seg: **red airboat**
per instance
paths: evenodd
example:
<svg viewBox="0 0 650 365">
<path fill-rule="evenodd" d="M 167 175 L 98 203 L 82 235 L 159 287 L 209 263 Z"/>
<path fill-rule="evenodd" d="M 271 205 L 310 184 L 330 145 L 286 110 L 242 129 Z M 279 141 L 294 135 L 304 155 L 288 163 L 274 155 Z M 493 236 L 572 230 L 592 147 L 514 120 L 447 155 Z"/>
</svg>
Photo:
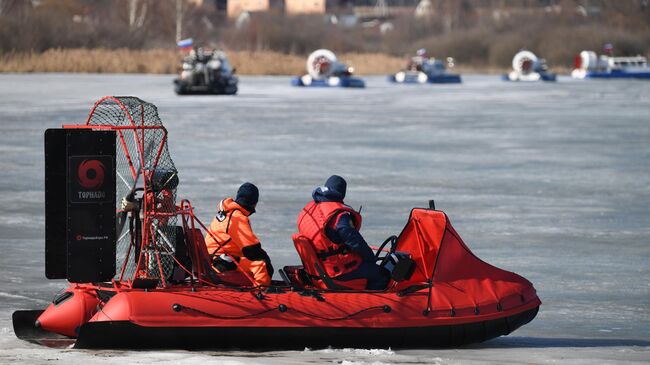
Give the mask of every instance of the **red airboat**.
<svg viewBox="0 0 650 365">
<path fill-rule="evenodd" d="M 77 348 L 295 348 L 337 346 L 354 347 L 431 347 L 458 346 L 506 335 L 535 318 L 541 303 L 532 284 L 522 277 L 487 264 L 472 254 L 451 225 L 446 214 L 431 207 L 413 209 L 401 234 L 387 239 L 377 251 L 377 260 L 392 270 L 392 279 L 385 291 L 367 291 L 363 280 L 341 282 L 327 276 L 309 240 L 294 234 L 293 240 L 303 265 L 283 267 L 280 280 L 267 287 L 254 287 L 250 274 L 242 270 L 220 273 L 213 268 L 203 240 L 207 229 L 195 215 L 190 201 L 175 199 L 178 177 L 167 147 L 167 134 L 153 105 L 132 97 L 105 97 L 95 104 L 85 124 L 46 131 L 46 277 L 68 279 L 72 284 L 44 310 L 18 311 L 13 314 L 16 336 L 43 344 L 74 342 Z M 120 209 L 123 196 L 138 203 L 139 209 L 127 212 Z"/>
</svg>

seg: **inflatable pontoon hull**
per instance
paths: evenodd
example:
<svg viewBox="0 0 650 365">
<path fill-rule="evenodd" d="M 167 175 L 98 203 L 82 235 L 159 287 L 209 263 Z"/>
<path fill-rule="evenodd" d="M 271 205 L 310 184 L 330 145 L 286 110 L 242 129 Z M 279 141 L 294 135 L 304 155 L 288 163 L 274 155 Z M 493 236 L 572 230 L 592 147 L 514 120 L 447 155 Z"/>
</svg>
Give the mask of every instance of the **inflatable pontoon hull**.
<svg viewBox="0 0 650 365">
<path fill-rule="evenodd" d="M 621 79 L 619 78 L 628 79 L 650 79 L 650 71 L 646 72 L 636 72 L 616 71 L 609 72 L 586 72 L 583 78 L 588 79 Z"/>
<path fill-rule="evenodd" d="M 424 83 L 439 84 L 454 84 L 462 82 L 461 76 L 454 74 L 446 74 L 442 75 L 429 75 Z M 388 76 L 388 81 L 393 83 L 404 84 L 423 84 L 418 79 L 418 75 L 408 74 L 406 75 L 403 81 L 398 81 L 395 74 Z"/>
<path fill-rule="evenodd" d="M 221 82 L 208 85 L 191 85 L 185 81 L 178 79 L 174 79 L 174 90 L 177 95 L 235 95 L 238 90 L 238 77 L 230 77 L 225 79 Z"/>
<path fill-rule="evenodd" d="M 533 82 L 540 81 L 553 82 L 557 81 L 557 77 L 556 74 L 552 73 L 539 73 L 539 78 L 537 79 L 528 79 L 524 77 L 512 79 L 509 74 L 504 74 L 500 77 L 503 81 L 522 82 Z"/>
<path fill-rule="evenodd" d="M 381 347 L 404 348 L 461 346 L 467 344 L 481 342 L 507 334 L 532 320 L 538 311 L 537 307 L 528 311 L 507 317 L 493 320 L 463 324 L 405 328 L 333 328 L 309 327 L 293 328 L 245 327 L 241 328 L 231 327 L 186 328 L 180 327 L 160 328 L 142 327 L 129 322 L 108 322 L 88 324 L 81 328 L 80 335 L 75 347 L 80 348 L 164 348 L 172 347 L 191 348 L 210 348 L 293 349 L 337 347 L 374 348 Z"/>
<path fill-rule="evenodd" d="M 304 83 L 301 77 L 294 77 L 291 81 L 291 86 L 306 87 L 332 87 L 355 88 L 365 88 L 365 83 L 362 79 L 354 77 L 344 77 L 336 78 L 337 80 L 333 81 L 329 78 L 321 79 L 314 79 L 308 84 Z"/>
<path fill-rule="evenodd" d="M 212 349 L 293 349 L 339 347 L 372 348 L 382 347 L 401 348 L 430 348 L 453 347 L 486 341 L 501 336 L 505 336 L 534 319 L 539 309 L 538 305 L 531 309 L 509 316 L 483 321 L 444 325 L 401 328 L 301 327 L 145 327 L 129 321 L 111 321 L 87 323 L 80 327 L 78 336 L 76 340 L 41 330 L 33 325 L 34 321 L 42 311 L 19 311 L 14 313 L 14 330 L 17 336 L 24 340 L 52 347 L 64 347 L 74 343 L 75 348 L 99 349 L 104 348 L 128 348 L 132 349 L 155 348 Z M 30 324 L 27 319 L 32 319 Z"/>
</svg>

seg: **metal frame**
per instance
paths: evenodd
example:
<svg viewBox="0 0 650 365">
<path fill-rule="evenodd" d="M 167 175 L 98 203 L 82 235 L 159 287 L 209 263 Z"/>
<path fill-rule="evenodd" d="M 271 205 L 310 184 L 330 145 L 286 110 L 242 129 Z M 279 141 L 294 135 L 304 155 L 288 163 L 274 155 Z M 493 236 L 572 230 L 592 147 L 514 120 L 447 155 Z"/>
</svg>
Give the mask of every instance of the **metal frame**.
<svg viewBox="0 0 650 365">
<path fill-rule="evenodd" d="M 163 135 L 157 149 L 155 157 L 150 168 L 156 170 L 167 141 L 168 133 L 165 127 L 161 125 L 145 125 L 144 114 L 144 108 L 141 104 L 141 118 L 136 123 L 128 109 L 117 97 L 107 96 L 96 102 L 90 112 L 84 125 L 64 125 L 63 128 L 76 129 L 111 130 L 116 131 L 120 146 L 123 151 L 134 181 L 134 187 L 139 185 L 140 180 L 145 193 L 141 209 L 143 217 L 141 237 L 140 252 L 133 275 L 125 280 L 124 275 L 131 253 L 133 245 L 129 245 L 118 279 L 113 281 L 114 288 L 132 287 L 134 280 L 139 277 L 139 268 L 144 266 L 149 268 L 150 260 L 154 260 L 160 274 L 161 288 L 168 288 L 160 255 L 160 246 L 153 242 L 157 227 L 154 227 L 152 220 L 158 218 L 180 216 L 184 230 L 189 239 L 186 240 L 188 250 L 190 250 L 193 261 L 201 259 L 197 241 L 194 236 L 197 227 L 199 227 L 217 241 L 215 237 L 210 231 L 196 216 L 189 200 L 182 200 L 173 212 L 157 212 L 154 206 L 149 208 L 146 195 L 149 190 L 146 173 L 143 171 L 145 166 L 145 130 L 162 130 Z M 122 110 L 130 125 L 119 125 L 121 126 L 91 124 L 94 115 L 97 108 L 106 101 L 111 101 Z M 175 263 L 190 275 L 193 286 L 195 281 L 200 285 L 215 286 L 216 284 L 203 279 L 207 274 L 201 262 L 194 262 L 195 272 L 190 268 L 186 268 L 174 257 Z M 138 156 L 133 156 L 127 145 L 125 133 L 133 132 Z M 258 287 L 253 278 L 237 261 L 233 259 L 238 268 L 250 282 L 253 288 Z M 140 167 L 136 170 L 135 159 L 139 160 Z M 152 258 L 150 252 L 154 253 Z"/>
</svg>

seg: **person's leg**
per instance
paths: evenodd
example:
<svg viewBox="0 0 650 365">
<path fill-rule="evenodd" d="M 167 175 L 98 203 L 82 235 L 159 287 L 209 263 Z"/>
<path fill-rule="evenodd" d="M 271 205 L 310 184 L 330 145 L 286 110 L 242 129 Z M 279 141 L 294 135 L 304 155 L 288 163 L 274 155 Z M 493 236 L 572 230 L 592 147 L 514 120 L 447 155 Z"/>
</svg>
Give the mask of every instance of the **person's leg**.
<svg viewBox="0 0 650 365">
<path fill-rule="evenodd" d="M 390 273 L 385 269 L 373 263 L 368 264 L 369 269 L 369 274 L 373 274 L 367 278 L 369 278 L 368 282 L 367 289 L 372 290 L 382 290 L 386 289 L 390 279 Z"/>
<path fill-rule="evenodd" d="M 264 261 L 251 261 L 245 258 L 242 258 L 239 263 L 242 268 L 243 269 L 251 274 L 257 285 L 269 286 L 271 283 L 271 277 L 268 272 Z"/>
<path fill-rule="evenodd" d="M 368 280 L 366 288 L 370 290 L 382 290 L 386 288 L 390 278 L 389 272 L 383 268 L 373 263 L 363 262 L 357 269 L 351 272 L 335 278 L 336 280 L 345 281 L 364 278 Z"/>
</svg>

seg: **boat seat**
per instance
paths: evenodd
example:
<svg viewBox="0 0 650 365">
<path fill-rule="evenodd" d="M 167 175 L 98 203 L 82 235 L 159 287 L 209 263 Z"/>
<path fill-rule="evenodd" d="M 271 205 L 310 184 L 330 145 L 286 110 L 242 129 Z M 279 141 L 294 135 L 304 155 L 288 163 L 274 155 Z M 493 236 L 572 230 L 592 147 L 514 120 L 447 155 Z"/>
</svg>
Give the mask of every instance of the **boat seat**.
<svg viewBox="0 0 650 365">
<path fill-rule="evenodd" d="M 222 272 L 217 271 L 211 264 L 211 259 L 206 247 L 204 237 L 200 229 L 196 228 L 194 229 L 190 229 L 190 234 L 185 235 L 189 238 L 193 240 L 194 244 L 188 247 L 195 247 L 196 250 L 189 249 L 195 275 L 200 267 L 203 274 L 201 278 L 214 284 L 224 284 L 234 286 L 252 286 L 250 281 L 240 270 L 233 270 Z"/>
<path fill-rule="evenodd" d="M 186 272 L 184 268 L 191 271 L 192 267 L 192 261 L 187 248 L 185 233 L 182 226 L 175 226 L 175 242 L 174 259 L 171 277 L 167 278 L 170 283 L 177 284 L 183 283 L 188 277 L 192 275 L 191 272 Z"/>
<path fill-rule="evenodd" d="M 299 289 L 304 289 L 306 286 L 311 285 L 311 281 L 303 266 L 286 266 L 281 270 L 285 273 L 287 283 L 284 284 L 288 284 L 293 287 Z"/>
<path fill-rule="evenodd" d="M 313 285 L 319 289 L 342 290 L 366 290 L 367 279 L 357 279 L 346 281 L 336 280 L 327 275 L 320 260 L 317 256 L 313 243 L 307 238 L 295 233 L 292 237 L 295 247 L 301 259 L 305 271 L 311 279 Z"/>
</svg>

